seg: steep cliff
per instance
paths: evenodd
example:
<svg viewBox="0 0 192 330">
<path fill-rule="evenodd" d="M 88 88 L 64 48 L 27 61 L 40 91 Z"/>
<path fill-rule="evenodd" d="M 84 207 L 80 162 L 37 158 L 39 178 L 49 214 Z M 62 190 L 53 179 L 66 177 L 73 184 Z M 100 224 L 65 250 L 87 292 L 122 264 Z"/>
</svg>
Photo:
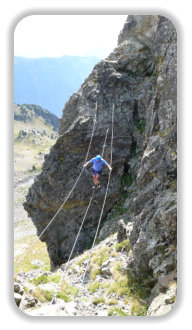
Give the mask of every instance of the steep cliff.
<svg viewBox="0 0 192 330">
<path fill-rule="evenodd" d="M 116 231 L 117 222 L 121 217 L 130 229 L 131 222 L 130 241 L 132 250 L 128 258 L 128 272 L 138 279 L 145 279 L 147 284 L 152 290 L 152 299 L 160 292 L 168 290 L 170 282 L 176 279 L 176 90 L 176 31 L 174 26 L 167 18 L 160 16 L 129 16 L 119 36 L 118 45 L 108 57 L 96 65 L 77 93 L 73 94 L 64 108 L 62 117 L 60 121 L 60 136 L 45 160 L 42 171 L 29 191 L 24 206 L 37 228 L 37 233 L 40 234 L 56 212 L 71 189 L 82 168 L 89 143 L 91 135 L 96 103 L 97 101 L 97 123 L 89 155 L 89 159 L 101 152 L 107 128 L 109 129 L 104 158 L 109 161 L 110 155 L 111 111 L 114 104 L 114 134 L 112 174 L 99 237 L 101 239 Z M 77 186 L 55 220 L 48 228 L 41 238 L 46 243 L 53 268 L 65 262 L 68 258 L 91 194 L 91 177 L 84 172 Z M 102 177 L 102 189 L 95 194 L 74 253 L 75 255 L 89 247 L 93 239 L 105 193 L 107 178 L 107 168 Z"/>
</svg>

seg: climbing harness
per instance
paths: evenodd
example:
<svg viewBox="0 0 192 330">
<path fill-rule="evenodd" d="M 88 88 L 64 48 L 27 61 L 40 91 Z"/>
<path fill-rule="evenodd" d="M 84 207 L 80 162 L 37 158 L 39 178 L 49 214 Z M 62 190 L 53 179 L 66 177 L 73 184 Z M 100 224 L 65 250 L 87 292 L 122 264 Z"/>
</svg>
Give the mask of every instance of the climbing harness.
<svg viewBox="0 0 192 330">
<path fill-rule="evenodd" d="M 83 219 L 77 235 L 69 257 L 67 262 L 66 262 L 64 270 L 59 283 L 54 293 L 53 297 L 51 301 L 51 304 L 55 304 L 56 302 L 56 298 L 60 289 L 61 286 L 64 279 L 65 274 L 67 269 L 67 267 L 72 255 L 77 241 L 83 225 L 90 206 L 94 195 L 95 189 L 92 194 L 87 208 Z M 100 224 L 102 217 L 106 200 L 111 175 L 111 171 L 110 170 L 109 174 L 107 186 L 105 195 L 100 216 L 97 227 L 96 232 L 92 246 L 89 259 L 87 263 L 82 282 L 83 284 L 87 270 L 91 257 L 92 251 L 94 247 L 97 236 L 99 230 Z M 113 104 L 112 111 L 112 125 L 111 144 L 111 149 L 110 166 L 112 166 L 112 159 L 113 139 L 113 118 L 114 106 Z M 108 128 L 106 133 L 103 150 L 102 155 L 102 157 L 104 153 L 104 149 L 106 145 L 106 141 L 108 133 Z"/>
<path fill-rule="evenodd" d="M 32 244 L 26 251 L 22 257 L 19 260 L 16 264 L 15 266 L 16 268 L 25 257 L 44 233 L 54 220 L 58 214 L 65 204 L 71 194 L 75 188 L 84 170 L 84 166 L 83 166 L 81 171 L 74 185 L 71 190 L 68 194 L 61 206 L 60 206 L 58 210 L 50 221 L 44 229 L 37 238 Z M 94 116 L 92 132 L 88 148 L 87 152 L 84 162 L 84 165 L 87 161 L 88 156 L 92 142 L 94 132 L 96 123 L 97 113 L 97 103 L 96 101 L 95 110 L 95 116 Z"/>
</svg>

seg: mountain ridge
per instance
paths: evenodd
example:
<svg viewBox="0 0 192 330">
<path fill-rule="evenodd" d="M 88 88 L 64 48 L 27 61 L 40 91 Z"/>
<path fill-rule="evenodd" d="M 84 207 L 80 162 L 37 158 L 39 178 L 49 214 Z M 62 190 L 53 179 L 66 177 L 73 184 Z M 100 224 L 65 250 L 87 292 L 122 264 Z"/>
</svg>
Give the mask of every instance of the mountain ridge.
<svg viewBox="0 0 192 330">
<path fill-rule="evenodd" d="M 14 120 L 16 121 L 20 121 L 26 123 L 26 122 L 30 122 L 32 123 L 34 119 L 42 117 L 46 124 L 50 126 L 52 126 L 53 130 L 58 131 L 59 125 L 59 121 L 58 117 L 46 109 L 44 109 L 38 105 L 34 104 L 24 104 L 20 105 L 18 104 L 14 104 Z"/>
</svg>

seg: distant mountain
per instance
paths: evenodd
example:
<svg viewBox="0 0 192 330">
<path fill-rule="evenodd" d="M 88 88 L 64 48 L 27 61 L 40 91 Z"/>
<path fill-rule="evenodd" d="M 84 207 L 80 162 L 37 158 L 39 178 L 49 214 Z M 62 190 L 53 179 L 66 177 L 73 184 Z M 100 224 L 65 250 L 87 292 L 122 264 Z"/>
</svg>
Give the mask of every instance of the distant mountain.
<svg viewBox="0 0 192 330">
<path fill-rule="evenodd" d="M 100 58 L 94 57 L 64 56 L 60 58 L 27 58 L 15 56 L 14 61 L 14 103 L 19 104 L 37 104 L 44 108 L 48 109 L 59 117 L 61 117 L 64 106 L 67 100 L 68 100 L 72 93 L 76 92 L 87 77 L 91 72 L 96 63 L 100 61 Z"/>
<path fill-rule="evenodd" d="M 23 105 L 14 104 L 14 120 L 20 122 L 26 123 L 28 124 L 32 124 L 36 125 L 38 121 L 39 122 L 44 126 L 49 126 L 52 130 L 57 131 L 58 131 L 59 124 L 59 120 L 57 116 L 53 114 L 49 111 L 41 108 L 40 106 L 36 105 L 23 104 Z"/>
</svg>

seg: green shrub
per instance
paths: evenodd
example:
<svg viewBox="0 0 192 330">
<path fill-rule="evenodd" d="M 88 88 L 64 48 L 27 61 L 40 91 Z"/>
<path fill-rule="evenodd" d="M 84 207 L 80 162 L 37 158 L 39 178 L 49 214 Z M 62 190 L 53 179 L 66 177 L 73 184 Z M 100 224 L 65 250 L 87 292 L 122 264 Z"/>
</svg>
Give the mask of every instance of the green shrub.
<svg viewBox="0 0 192 330">
<path fill-rule="evenodd" d="M 60 275 L 58 274 L 54 274 L 56 275 L 48 276 L 43 274 L 39 276 L 40 277 L 35 278 L 31 281 L 30 282 L 36 285 L 43 284 L 50 282 L 59 283 L 60 277 Z"/>
<path fill-rule="evenodd" d="M 121 242 L 116 244 L 116 250 L 117 252 L 125 250 L 127 252 L 129 252 L 131 248 L 131 246 L 129 240 L 128 239 Z"/>
<path fill-rule="evenodd" d="M 87 254 L 78 261 L 77 262 L 76 264 L 80 266 L 81 266 L 84 261 L 88 259 L 88 254 Z"/>
<path fill-rule="evenodd" d="M 71 300 L 71 298 L 66 294 L 62 292 L 58 292 L 57 297 L 58 298 L 59 298 L 65 301 L 66 302 L 72 301 Z"/>
<path fill-rule="evenodd" d="M 115 299 L 109 299 L 107 303 L 109 305 L 117 305 L 118 303 L 119 302 Z"/>
<path fill-rule="evenodd" d="M 136 302 L 132 304 L 131 309 L 131 316 L 145 316 L 147 315 L 147 311 L 149 306 L 145 304 L 141 304 L 137 302 Z"/>
<path fill-rule="evenodd" d="M 47 276 L 43 274 L 44 275 L 38 276 L 40 277 L 34 278 L 34 279 L 29 282 L 32 283 L 36 285 L 48 283 L 48 277 Z"/>
<path fill-rule="evenodd" d="M 110 285 L 108 289 L 107 294 L 109 295 L 113 293 L 114 293 L 118 296 L 123 296 L 125 294 L 129 294 L 130 292 L 130 288 L 129 290 L 127 278 L 126 276 L 121 276 L 119 279 L 113 282 Z"/>
<path fill-rule="evenodd" d="M 148 297 L 149 296 L 149 292 L 147 291 L 145 286 L 144 284 L 145 280 L 142 281 L 144 282 L 137 282 L 130 274 L 128 277 L 128 285 L 130 289 L 130 292 L 133 297 L 138 300 L 141 298 L 144 299 Z"/>
<path fill-rule="evenodd" d="M 35 291 L 33 292 L 33 296 L 39 300 L 39 301 L 43 303 L 44 302 L 51 301 L 53 297 L 54 293 L 54 291 L 50 291 L 41 289 L 37 287 Z"/>
<path fill-rule="evenodd" d="M 131 150 L 131 155 L 136 156 L 136 143 Z"/>
<path fill-rule="evenodd" d="M 88 291 L 92 293 L 94 293 L 96 290 L 97 292 L 97 290 L 100 286 L 101 284 L 98 282 L 95 282 L 91 283 L 88 287 Z"/>
<path fill-rule="evenodd" d="M 111 316 L 116 316 L 114 315 L 121 316 L 129 316 L 129 314 L 125 313 L 122 309 L 115 307 L 114 308 L 110 308 L 108 311 L 108 315 Z"/>
<path fill-rule="evenodd" d="M 61 275 L 60 274 L 56 274 L 54 275 L 48 276 L 48 278 L 49 282 L 53 282 L 58 284 L 61 278 Z"/>
<path fill-rule="evenodd" d="M 53 297 L 53 293 L 54 295 L 53 291 L 43 290 L 44 295 L 46 300 L 49 301 L 51 301 Z"/>
<path fill-rule="evenodd" d="M 95 255 L 91 258 L 91 263 L 93 263 L 99 266 L 101 266 L 103 263 L 104 262 L 108 260 L 109 256 L 107 252 L 107 248 L 105 247 L 101 249 L 100 249 L 97 254 L 93 254 Z"/>
<path fill-rule="evenodd" d="M 61 286 L 61 293 L 63 293 L 68 296 L 68 295 L 71 296 L 76 297 L 79 291 L 79 289 L 74 287 L 74 286 L 69 285 L 66 281 L 63 281 L 62 285 Z"/>
<path fill-rule="evenodd" d="M 168 248 L 166 245 L 160 245 L 158 246 L 157 247 L 157 251 L 163 255 L 167 252 Z"/>
<path fill-rule="evenodd" d="M 145 121 L 145 119 L 143 118 L 138 118 L 136 122 L 136 126 L 140 134 L 142 134 L 145 130 L 145 124 L 146 126 Z"/>
<path fill-rule="evenodd" d="M 132 177 L 130 173 L 126 173 L 128 174 L 123 175 L 121 179 L 121 184 L 124 188 L 126 186 L 129 187 L 132 183 Z"/>
<path fill-rule="evenodd" d="M 95 269 L 91 270 L 90 274 L 90 278 L 91 280 L 95 280 L 95 279 L 97 276 L 98 275 L 102 274 L 101 273 L 101 272 L 100 268 L 93 268 Z"/>
<path fill-rule="evenodd" d="M 101 303 L 105 303 L 105 298 L 101 297 L 97 297 L 93 299 L 92 302 L 92 303 L 96 305 Z"/>
</svg>

